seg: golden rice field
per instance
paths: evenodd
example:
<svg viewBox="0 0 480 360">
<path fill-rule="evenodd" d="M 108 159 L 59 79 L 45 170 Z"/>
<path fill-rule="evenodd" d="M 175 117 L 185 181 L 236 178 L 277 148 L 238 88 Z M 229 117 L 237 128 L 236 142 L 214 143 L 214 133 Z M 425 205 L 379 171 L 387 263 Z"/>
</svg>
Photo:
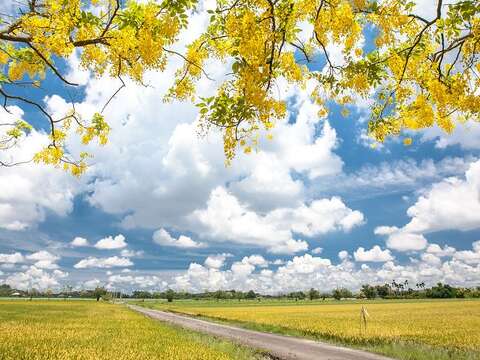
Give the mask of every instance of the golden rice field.
<svg viewBox="0 0 480 360">
<path fill-rule="evenodd" d="M 146 318 L 120 305 L 114 305 L 89 301 L 31 301 L 16 300 L 12 301 L 0 301 L 0 360 L 36 360 L 129 359 L 180 359 L 184 360 L 197 359 L 207 360 L 252 359 L 258 356 L 250 350 L 222 341 L 165 325 Z"/>
<path fill-rule="evenodd" d="M 295 335 L 300 335 L 350 344 L 367 345 L 377 345 L 397 343 L 422 345 L 434 349 L 445 349 L 442 358 L 458 359 L 456 358 L 480 359 L 480 301 L 420 301 L 398 302 L 364 302 L 369 314 L 366 332 L 360 330 L 360 315 L 361 303 L 349 303 L 345 304 L 330 302 L 326 304 L 304 305 L 284 305 L 226 306 L 222 305 L 216 306 L 195 306 L 194 302 L 184 303 L 178 302 L 171 305 L 159 304 L 153 306 L 160 307 L 167 307 L 171 310 L 180 312 L 247 324 L 252 328 Z M 413 359 L 422 359 L 427 355 L 409 356 L 399 354 L 398 358 Z M 392 355 L 392 351 L 379 348 L 378 351 Z M 440 355 L 430 357 L 436 360 Z"/>
</svg>

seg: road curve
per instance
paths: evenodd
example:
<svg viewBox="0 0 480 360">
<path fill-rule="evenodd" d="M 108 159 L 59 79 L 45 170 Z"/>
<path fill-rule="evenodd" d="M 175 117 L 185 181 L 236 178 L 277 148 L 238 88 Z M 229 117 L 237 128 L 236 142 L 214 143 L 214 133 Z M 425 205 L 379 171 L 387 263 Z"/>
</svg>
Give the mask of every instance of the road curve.
<svg viewBox="0 0 480 360">
<path fill-rule="evenodd" d="M 174 324 L 189 329 L 228 339 L 247 346 L 265 351 L 274 357 L 284 360 L 392 360 L 389 358 L 362 351 L 332 345 L 311 340 L 260 332 L 206 321 L 190 317 L 162 311 L 154 310 L 132 305 L 127 305 L 132 309 L 149 317 L 158 320 Z"/>
</svg>

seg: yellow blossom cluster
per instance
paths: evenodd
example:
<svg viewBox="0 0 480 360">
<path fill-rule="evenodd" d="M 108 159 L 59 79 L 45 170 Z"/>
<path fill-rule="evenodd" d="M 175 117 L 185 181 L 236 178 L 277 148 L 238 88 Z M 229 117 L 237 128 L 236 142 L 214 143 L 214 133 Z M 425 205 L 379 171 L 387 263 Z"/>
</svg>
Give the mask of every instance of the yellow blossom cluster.
<svg viewBox="0 0 480 360">
<path fill-rule="evenodd" d="M 80 49 L 81 64 L 99 77 L 105 74 L 122 79 L 124 75 L 142 84 L 145 71 L 165 71 L 169 56 L 179 56 L 183 62 L 165 99 L 191 100 L 196 102 L 200 110 L 200 132 L 214 127 L 222 131 L 227 164 L 231 161 L 239 148 L 248 154 L 258 146 L 260 134 L 265 133 L 269 138 L 276 122 L 285 117 L 286 111 L 281 87 L 285 84 L 306 88 L 307 81 L 316 81 L 311 97 L 319 107 L 319 117 L 327 114 L 327 103 L 334 101 L 343 106 L 342 114 L 348 115 L 350 106 L 360 97 L 372 99 L 369 134 L 378 141 L 435 126 L 450 134 L 459 122 L 478 121 L 480 117 L 480 5 L 474 0 L 447 3 L 442 0 L 436 0 L 431 16 L 425 18 L 418 14 L 415 3 L 408 0 L 218 0 L 215 9 L 208 10 L 210 18 L 206 31 L 183 50 L 172 50 L 181 31 L 187 27 L 189 17 L 197 0 L 129 1 L 125 3 L 118 0 L 42 0 L 0 30 L 0 83 L 17 84 L 28 76 L 35 87 L 49 70 L 66 82 L 55 63 L 56 58 L 66 58 L 76 49 Z M 200 78 L 209 76 L 205 68 L 211 58 L 232 65 L 212 97 L 196 96 L 196 83 Z M 86 144 L 97 139 L 101 145 L 107 142 L 109 125 L 102 125 L 94 118 L 71 123 Z M 67 148 L 45 150 L 38 160 L 58 165 L 66 159 Z M 63 147 L 62 133 L 69 133 L 50 118 L 52 148 Z M 15 98 L 0 88 L 6 101 Z M 403 142 L 408 145 L 413 141 L 410 136 Z"/>
</svg>

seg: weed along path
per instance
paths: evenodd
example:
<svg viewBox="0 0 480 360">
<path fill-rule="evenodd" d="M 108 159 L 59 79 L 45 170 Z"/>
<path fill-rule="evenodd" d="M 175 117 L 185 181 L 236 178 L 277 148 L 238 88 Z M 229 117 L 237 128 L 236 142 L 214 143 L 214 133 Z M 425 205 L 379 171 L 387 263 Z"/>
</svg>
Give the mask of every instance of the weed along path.
<svg viewBox="0 0 480 360">
<path fill-rule="evenodd" d="M 154 319 L 175 324 L 185 328 L 228 339 L 241 344 L 265 351 L 274 357 L 283 360 L 391 360 L 386 357 L 362 351 L 332 345 L 315 341 L 249 330 L 232 326 L 214 323 L 168 312 L 149 309 L 132 305 L 129 305 L 130 308 L 147 316 Z"/>
</svg>

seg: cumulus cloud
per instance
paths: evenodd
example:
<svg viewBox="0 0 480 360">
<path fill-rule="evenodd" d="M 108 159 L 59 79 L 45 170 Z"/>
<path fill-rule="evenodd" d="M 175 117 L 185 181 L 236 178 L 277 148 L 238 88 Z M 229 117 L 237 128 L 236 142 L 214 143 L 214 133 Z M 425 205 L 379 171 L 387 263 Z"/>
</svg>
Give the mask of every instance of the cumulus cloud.
<svg viewBox="0 0 480 360">
<path fill-rule="evenodd" d="M 40 269 L 50 269 L 48 270 L 58 269 L 59 267 L 59 265 L 49 260 L 39 260 L 34 263 L 34 266 Z"/>
<path fill-rule="evenodd" d="M 387 236 L 386 244 L 388 248 L 400 251 L 418 251 L 426 248 L 428 243 L 423 234 L 445 230 L 456 230 L 465 231 L 480 228 L 480 160 L 470 163 L 464 179 L 457 177 L 450 177 L 434 184 L 422 193 L 414 204 L 406 211 L 411 220 L 401 228 L 389 226 L 380 226 L 375 229 L 375 234 Z M 452 248 L 441 249 L 438 245 L 433 244 L 427 250 L 430 254 L 441 256 L 451 255 L 456 249 Z"/>
<path fill-rule="evenodd" d="M 349 231 L 363 222 L 363 214 L 358 211 L 354 211 L 345 206 L 341 199 L 334 197 L 330 199 L 315 200 L 308 205 L 303 204 L 296 208 L 280 208 L 261 215 L 249 209 L 247 205 L 243 204 L 223 187 L 219 187 L 212 191 L 205 209 L 196 210 L 191 217 L 192 222 L 199 225 L 195 226 L 200 229 L 200 233 L 203 237 L 217 241 L 230 241 L 243 244 L 266 247 L 271 253 L 293 253 L 308 249 L 308 244 L 303 240 L 293 239 L 293 232 L 301 234 L 309 237 L 337 230 Z"/>
<path fill-rule="evenodd" d="M 426 238 L 422 234 L 418 234 L 409 232 L 405 229 L 401 229 L 396 227 L 382 226 L 375 228 L 374 233 L 377 235 L 387 235 L 386 244 L 388 248 L 402 252 L 411 251 L 418 251 L 423 249 L 427 247 L 428 243 Z"/>
<path fill-rule="evenodd" d="M 456 249 L 450 246 L 446 245 L 443 248 L 437 244 L 430 244 L 427 248 L 425 252 L 430 253 L 439 257 L 452 256 L 456 251 Z"/>
<path fill-rule="evenodd" d="M 446 157 L 441 160 L 436 162 L 431 159 L 425 159 L 418 161 L 410 158 L 376 164 L 368 164 L 363 166 L 357 171 L 350 173 L 342 173 L 330 178 L 326 178 L 317 182 L 314 186 L 322 193 L 334 191 L 340 193 L 347 193 L 355 197 L 374 197 L 380 193 L 397 192 L 401 190 L 415 190 L 430 183 L 441 180 L 446 177 L 461 175 L 468 169 L 471 163 L 476 159 L 468 157 Z"/>
<path fill-rule="evenodd" d="M 453 258 L 456 259 L 463 261 L 468 264 L 480 264 L 480 240 L 478 241 L 473 242 L 472 247 L 473 250 L 470 250 L 458 251 L 453 254 Z"/>
<path fill-rule="evenodd" d="M 349 253 L 347 252 L 349 251 L 343 250 L 338 253 L 338 258 L 342 261 L 347 261 L 350 257 Z"/>
<path fill-rule="evenodd" d="M 24 164 L 10 167 L 3 167 L 0 177 L 0 187 L 2 191 L 0 195 L 0 228 L 15 231 L 25 230 L 44 220 L 47 212 L 51 212 L 59 216 L 65 216 L 73 210 L 73 200 L 76 194 L 80 193 L 83 187 L 80 181 L 60 169 L 56 169 L 49 166 L 38 164 Z M 49 142 L 47 134 L 33 129 L 29 135 L 16 146 L 10 149 L 0 151 L 0 161 L 7 163 L 26 161 L 31 160 L 34 154 Z M 0 123 L 16 122 L 23 117 L 23 111 L 17 107 L 8 107 L 10 114 L 4 109 L 0 107 Z"/>
<path fill-rule="evenodd" d="M 58 256 L 51 253 L 47 251 L 43 250 L 36 252 L 26 256 L 26 257 L 29 260 L 42 261 L 56 261 L 60 258 Z"/>
<path fill-rule="evenodd" d="M 71 246 L 74 247 L 85 247 L 90 246 L 88 240 L 82 237 L 75 237 L 70 243 Z"/>
<path fill-rule="evenodd" d="M 424 249 L 427 245 L 427 240 L 422 234 L 418 234 L 399 231 L 399 232 L 393 234 L 389 236 L 386 242 L 387 247 L 399 251 L 415 251 Z"/>
<path fill-rule="evenodd" d="M 421 259 L 426 263 L 427 263 L 431 265 L 440 265 L 442 261 L 441 260 L 439 257 L 431 253 L 424 253 L 421 255 Z"/>
<path fill-rule="evenodd" d="M 55 262 L 61 258 L 47 251 L 43 250 L 28 255 L 23 259 L 27 260 L 34 261 L 35 268 L 40 269 L 46 269 L 50 270 L 57 269 L 60 267 Z"/>
<path fill-rule="evenodd" d="M 475 121 L 470 121 L 465 123 L 457 122 L 453 132 L 447 135 L 444 131 L 437 127 L 427 129 L 422 132 L 422 141 L 428 141 L 435 140 L 435 146 L 440 149 L 444 149 L 451 146 L 457 145 L 464 149 L 471 150 L 476 150 L 480 149 L 480 124 Z"/>
<path fill-rule="evenodd" d="M 182 248 L 199 248 L 206 247 L 206 244 L 192 240 L 191 238 L 187 236 L 181 235 L 176 239 L 171 236 L 166 229 L 162 228 L 154 232 L 153 236 L 153 240 L 156 244 L 164 246 L 168 246 Z"/>
<path fill-rule="evenodd" d="M 226 273 L 214 268 L 208 268 L 196 263 L 191 263 L 187 271 L 182 275 L 176 276 L 172 285 L 172 288 L 181 289 L 190 289 L 194 291 L 201 291 L 210 290 L 223 289 L 228 285 Z"/>
<path fill-rule="evenodd" d="M 24 257 L 21 253 L 17 252 L 9 254 L 0 254 L 0 263 L 5 264 L 13 264 L 20 263 L 24 262 Z"/>
<path fill-rule="evenodd" d="M 244 257 L 241 262 L 243 263 L 247 263 L 256 266 L 263 267 L 267 267 L 269 263 L 263 256 L 254 254 L 247 257 Z"/>
<path fill-rule="evenodd" d="M 346 287 L 352 289 L 359 289 L 363 283 L 378 284 L 391 283 L 392 280 L 401 281 L 407 280 L 412 283 L 424 282 L 429 286 L 441 281 L 459 286 L 476 286 L 480 272 L 480 268 L 474 264 L 456 259 L 444 261 L 434 255 L 426 253 L 406 264 L 400 265 L 392 260 L 388 260 L 378 267 L 370 267 L 364 264 L 357 266 L 349 260 L 348 253 L 344 252 L 341 256 L 343 260 L 338 264 L 333 264 L 331 260 L 306 254 L 302 256 L 295 256 L 276 270 L 262 269 L 246 262 L 241 261 L 233 263 L 230 269 L 221 270 L 192 263 L 184 274 L 177 276 L 168 286 L 173 288 L 191 291 L 200 291 L 235 288 L 246 291 L 252 289 L 259 292 L 273 294 L 284 293 L 289 291 L 306 290 L 312 287 L 323 291 L 327 291 L 340 287 Z"/>
<path fill-rule="evenodd" d="M 336 265 L 329 259 L 307 254 L 296 256 L 286 261 L 267 261 L 264 257 L 255 254 L 243 257 L 242 260 L 233 262 L 230 267 L 225 267 L 225 260 L 230 254 L 209 255 L 203 265 L 196 263 L 191 263 L 186 270 L 175 273 L 168 272 L 162 275 L 125 273 L 115 274 L 109 271 L 107 279 L 102 282 L 109 288 L 125 288 L 129 289 L 142 288 L 154 290 L 163 290 L 169 288 L 198 292 L 209 290 L 226 289 L 254 290 L 263 293 L 275 294 L 299 290 L 306 290 L 312 287 L 326 292 L 339 287 L 345 287 L 355 290 L 360 288 L 363 283 L 378 284 L 390 283 L 394 280 L 401 282 L 407 280 L 411 283 L 425 282 L 429 286 L 442 282 L 458 286 L 476 286 L 480 275 L 480 240 L 472 243 L 472 249 L 459 251 L 452 254 L 449 246 L 439 247 L 431 246 L 424 252 L 413 254 L 408 260 L 401 264 L 394 259 L 387 260 L 388 251 L 374 247 L 370 250 L 356 251 L 353 256 L 358 262 L 358 256 L 367 257 L 373 264 L 369 266 L 351 261 L 352 258 L 346 250 L 339 253 L 339 261 Z M 443 256 L 438 252 L 438 247 L 453 256 Z M 278 265 L 275 270 L 267 268 L 270 264 Z M 384 256 L 380 263 L 372 261 Z"/>
<path fill-rule="evenodd" d="M 125 248 L 127 245 L 125 238 L 122 234 L 120 234 L 114 237 L 110 236 L 109 236 L 98 241 L 94 246 L 95 248 L 100 249 L 104 249 L 108 250 L 119 249 Z"/>
<path fill-rule="evenodd" d="M 310 237 L 332 231 L 348 231 L 363 222 L 363 214 L 350 209 L 338 198 L 306 201 L 305 184 L 295 174 L 300 173 L 311 181 L 341 173 L 343 161 L 335 152 L 339 142 L 337 134 L 328 121 L 318 118 L 318 107 L 307 94 L 312 90 L 288 86 L 286 82 L 279 83 L 279 95 L 290 103 L 288 116 L 280 120 L 274 130 L 272 142 L 263 140 L 259 153 L 248 156 L 240 153 L 231 169 L 225 167 L 220 133 L 214 131 L 205 139 L 198 139 L 196 119 L 199 110 L 190 103 L 159 104 L 158 100 L 170 85 L 165 79 L 171 79 L 182 60 L 173 58 L 164 74 L 147 73 L 144 81 L 152 87 L 141 87 L 127 80 L 127 88 L 115 97 L 104 113 L 112 128 L 108 148 L 90 144 L 86 149 L 95 156 L 94 164 L 81 182 L 88 183 L 87 201 L 93 206 L 122 218 L 121 225 L 128 228 L 159 229 L 153 234 L 154 241 L 162 245 L 184 248 L 200 248 L 210 241 L 233 241 L 229 238 L 222 240 L 218 230 L 213 239 L 208 236 L 209 226 L 218 228 L 218 224 L 202 222 L 196 215 L 209 208 L 204 205 L 219 187 L 237 199 L 240 208 L 252 213 L 258 220 L 251 233 L 233 232 L 242 236 L 238 243 L 263 247 L 278 253 L 295 253 L 308 249 L 307 240 L 296 238 L 296 234 Z M 78 57 L 70 58 L 71 72 L 68 77 L 85 84 L 85 98 L 75 105 L 77 111 L 87 118 L 109 99 L 116 84 L 114 79 L 93 77 L 78 69 Z M 181 35 L 179 47 L 187 43 L 207 25 L 209 15 L 200 11 L 192 17 L 189 32 Z M 70 108 L 69 101 L 53 95 L 46 100 L 49 109 L 60 117 Z M 213 60 L 205 69 L 220 80 L 229 67 Z M 127 248 L 113 244 L 115 240 L 110 237 L 97 242 L 95 248 L 108 249 Z M 211 95 L 217 84 L 201 79 L 198 92 Z M 172 237 L 166 229 L 198 234 L 203 242 L 196 241 L 187 236 Z M 84 149 L 76 139 L 68 139 L 69 149 L 75 154 Z M 87 246 L 88 241 L 72 240 L 71 247 Z M 25 227 L 42 219 L 33 221 L 21 221 L 14 226 Z M 120 255 L 125 258 L 136 255 L 129 250 Z M 86 186 L 78 192 L 71 191 L 73 196 L 85 190 Z M 263 225 L 267 225 L 267 231 L 260 230 Z"/>
<path fill-rule="evenodd" d="M 464 231 L 474 229 L 480 227 L 480 160 L 470 164 L 469 168 L 465 174 L 465 179 L 461 179 L 457 177 L 448 178 L 434 185 L 420 197 L 414 205 L 408 209 L 407 214 L 411 217 L 411 221 L 404 228 L 411 232 L 420 232 L 424 233 L 450 229 Z"/>
<path fill-rule="evenodd" d="M 123 257 L 140 257 L 144 255 L 144 251 L 140 250 L 137 251 L 128 249 L 123 249 L 122 251 L 121 249 L 120 255 Z"/>
<path fill-rule="evenodd" d="M 231 192 L 256 208 L 263 211 L 267 211 L 275 207 L 288 206 L 298 203 L 302 199 L 304 191 L 304 186 L 302 181 L 293 179 L 290 174 L 290 168 L 283 163 L 276 154 L 264 152 L 261 152 L 255 155 L 255 159 L 251 173 L 237 181 L 232 181 L 229 188 Z"/>
<path fill-rule="evenodd" d="M 334 231 L 349 231 L 364 222 L 363 213 L 348 208 L 340 197 L 320 199 L 306 186 L 334 179 L 336 188 L 355 189 L 368 187 L 415 188 L 421 183 L 464 172 L 466 160 L 450 158 L 438 162 L 405 160 L 362 169 L 354 174 L 341 175 L 343 160 L 335 153 L 339 142 L 337 134 L 328 121 L 317 116 L 318 108 L 308 96 L 310 88 L 304 90 L 279 83 L 280 98 L 289 101 L 288 116 L 278 122 L 271 141 L 261 140 L 260 152 L 247 156 L 240 153 L 231 168 L 224 167 L 221 136 L 213 131 L 205 140 L 196 136 L 198 108 L 188 103 L 165 104 L 158 101 L 170 84 L 164 79 L 171 79 L 182 59 L 172 59 L 164 74 L 149 73 L 144 80 L 153 86 L 143 87 L 127 81 L 127 88 L 113 99 L 105 114 L 112 128 L 109 147 L 101 147 L 91 144 L 87 148 L 96 158 L 86 177 L 77 180 L 62 172 L 43 166 L 10 169 L 0 175 L 0 229 L 24 230 L 44 220 L 49 211 L 62 217 L 72 211 L 74 196 L 88 189 L 87 201 L 93 206 L 121 218 L 123 227 L 156 229 L 152 239 L 161 245 L 183 248 L 199 248 L 210 242 L 230 242 L 247 246 L 264 248 L 273 253 L 297 253 L 308 249 L 307 239 Z M 185 275 L 175 278 L 178 288 L 191 285 L 201 290 L 237 284 L 242 287 L 278 291 L 300 284 L 307 286 L 356 286 L 377 271 L 366 266 L 356 269 L 347 250 L 339 253 L 341 264 L 333 265 L 330 260 L 306 254 L 288 261 L 278 260 L 272 263 L 280 267 L 276 272 L 266 268 L 270 263 L 258 254 L 234 262 L 228 270 L 219 254 L 209 256 L 203 265 L 192 263 Z M 412 224 L 404 228 L 389 227 L 376 233 L 385 235 L 388 249 L 403 251 L 420 251 L 428 245 L 423 233 L 438 230 L 440 224 L 458 229 L 469 229 L 479 220 L 473 215 L 467 217 L 444 199 L 454 199 L 463 183 L 469 190 L 468 211 L 477 211 L 478 194 L 470 190 L 476 186 L 466 178 L 446 181 L 443 190 L 453 190 L 438 202 L 434 189 L 423 194 L 426 200 L 418 201 L 411 209 Z M 418 260 L 418 264 L 403 266 L 388 260 L 381 267 L 377 280 L 404 274 L 432 279 L 456 279 L 453 274 L 461 274 L 465 283 L 478 274 L 474 267 L 478 250 L 457 251 L 451 247 L 437 248 L 431 244 Z M 104 104 L 116 87 L 115 79 L 93 77 L 78 69 L 78 58 L 72 57 L 70 78 L 78 80 L 86 86 L 86 95 L 75 108 L 87 117 Z M 100 249 L 122 249 L 119 257 L 101 258 L 89 257 L 78 262 L 76 268 L 131 266 L 131 257 L 141 256 L 140 252 L 128 249 L 125 240 L 116 238 L 101 239 L 95 246 Z M 111 284 L 138 284 L 143 287 L 164 285 L 160 277 L 109 273 Z M 208 21 L 209 14 L 200 12 L 192 16 L 190 30 L 180 38 L 180 48 L 203 30 Z M 44 133 L 33 131 L 15 155 L 29 156 L 48 140 Z M 358 248 L 352 255 L 356 258 L 387 259 L 390 250 Z M 57 95 L 47 99 L 49 109 L 62 117 L 70 105 Z M 58 265 L 51 259 L 26 259 L 33 262 L 38 274 Z M 220 80 L 227 69 L 224 64 L 213 62 L 207 65 L 207 71 Z M 201 94 L 211 94 L 216 84 L 202 79 L 198 87 Z M 172 237 L 166 229 L 197 234 L 203 242 L 195 241 L 187 236 Z M 10 254 L 0 254 L 0 262 L 11 264 L 25 261 Z M 79 140 L 69 139 L 67 144 L 74 153 L 80 152 Z M 88 246 L 87 239 L 71 241 L 71 247 Z M 461 218 L 445 225 L 444 217 Z M 15 116 L 22 116 L 21 109 L 11 107 Z M 321 253 L 321 247 L 310 251 L 316 256 Z M 447 210 L 437 210 L 444 203 Z M 8 116 L 1 108 L 0 116 Z"/>
<path fill-rule="evenodd" d="M 86 281 L 81 284 L 81 287 L 87 289 L 94 289 L 99 286 L 100 286 L 101 282 L 99 279 L 95 278 Z"/>
<path fill-rule="evenodd" d="M 226 253 L 222 253 L 224 254 L 209 255 L 206 259 L 204 263 L 205 266 L 209 268 L 219 269 L 223 267 L 228 256 L 229 257 L 233 255 Z"/>
<path fill-rule="evenodd" d="M 88 257 L 79 261 L 79 262 L 74 265 L 74 268 L 78 269 L 91 268 L 103 268 L 124 267 L 133 266 L 133 262 L 129 258 L 123 257 L 114 256 L 112 257 L 104 258 Z"/>
<path fill-rule="evenodd" d="M 166 287 L 167 283 L 163 280 L 157 276 L 153 275 L 141 275 L 137 276 L 127 275 L 120 275 L 118 274 L 109 276 L 108 281 L 107 288 L 110 288 L 114 286 L 123 286 L 127 285 L 133 288 L 154 288 L 162 290 Z"/>
<path fill-rule="evenodd" d="M 35 266 L 30 266 L 25 271 L 21 272 L 17 272 L 12 274 L 6 278 L 5 283 L 9 285 L 14 288 L 22 290 L 30 290 L 32 289 L 45 290 L 49 288 L 55 288 L 60 285 L 59 280 L 64 278 L 68 276 L 68 273 L 59 270 L 55 270 L 51 272 L 49 272 L 44 269 L 39 268 Z"/>
<path fill-rule="evenodd" d="M 365 250 L 363 247 L 359 247 L 354 253 L 354 259 L 359 262 L 383 262 L 390 261 L 394 259 L 389 249 L 382 250 L 380 246 L 376 245 L 369 250 Z"/>
<path fill-rule="evenodd" d="M 240 153 L 231 168 L 225 168 L 224 163 L 222 139 L 218 132 L 212 131 L 206 139 L 198 139 L 196 119 L 199 111 L 192 103 L 158 103 L 158 98 L 165 93 L 170 85 L 166 79 L 171 79 L 183 60 L 173 57 L 164 73 L 147 73 L 144 81 L 152 87 L 143 87 L 127 81 L 127 87 L 113 99 L 105 114 L 112 128 L 108 147 L 97 147 L 94 143 L 86 148 L 95 156 L 95 165 L 89 170 L 94 180 L 90 183 L 88 201 L 93 205 L 109 213 L 123 217 L 122 226 L 130 228 L 143 227 L 153 229 L 164 228 L 195 232 L 186 219 L 195 210 L 203 207 L 213 189 L 219 186 L 228 186 L 233 194 L 257 211 L 264 211 L 302 202 L 305 198 L 303 181 L 294 178 L 293 172 L 301 173 L 312 180 L 325 176 L 338 174 L 342 168 L 343 162 L 335 152 L 338 142 L 337 134 L 327 121 L 318 117 L 318 107 L 308 96 L 310 90 L 289 86 L 286 81 L 279 84 L 279 95 L 291 103 L 288 116 L 278 122 L 273 132 L 273 141 L 262 141 L 259 153 L 248 156 Z M 86 95 L 83 102 L 75 104 L 78 112 L 87 116 L 109 99 L 112 89 L 116 87 L 114 79 L 89 77 L 79 74 L 86 86 Z M 190 18 L 189 31 L 181 35 L 179 47 L 188 43 L 208 24 L 209 14 L 199 11 Z M 58 96 L 53 96 L 47 100 L 51 110 L 60 116 L 70 107 L 69 103 Z M 228 65 L 213 61 L 206 65 L 206 71 L 220 80 L 228 70 Z M 199 84 L 199 93 L 205 96 L 214 92 L 217 83 L 202 79 Z M 73 152 L 81 150 L 75 140 L 68 141 Z M 76 59 L 72 58 L 72 79 L 77 72 Z"/>
</svg>

